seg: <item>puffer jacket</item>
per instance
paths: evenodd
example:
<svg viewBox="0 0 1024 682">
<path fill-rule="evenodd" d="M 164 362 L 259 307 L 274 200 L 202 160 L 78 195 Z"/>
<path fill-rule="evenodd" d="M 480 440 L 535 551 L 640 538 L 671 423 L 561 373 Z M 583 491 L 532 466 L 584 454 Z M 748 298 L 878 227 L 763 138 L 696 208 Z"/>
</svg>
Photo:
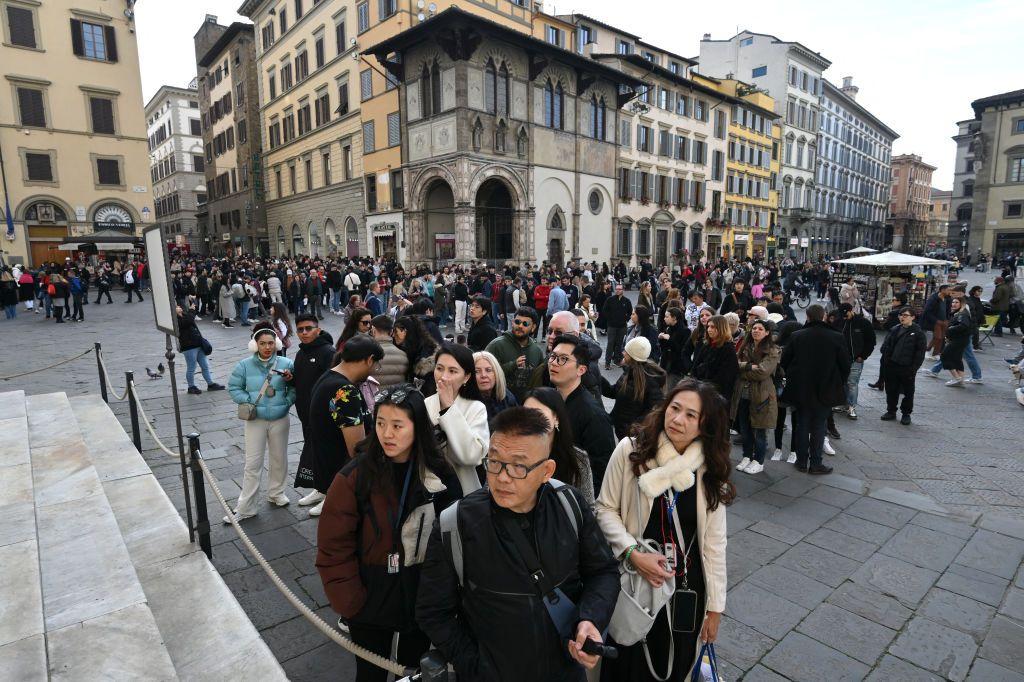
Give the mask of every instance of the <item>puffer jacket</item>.
<svg viewBox="0 0 1024 682">
<path fill-rule="evenodd" d="M 267 362 L 262 361 L 256 352 L 252 355 L 239 361 L 232 372 L 228 384 L 228 391 L 235 403 L 239 404 L 255 402 L 271 366 L 276 370 L 293 370 L 293 363 L 291 359 L 275 355 Z M 266 391 L 256 404 L 257 419 L 276 420 L 287 415 L 290 407 L 295 403 L 296 395 L 294 387 L 287 383 L 282 375 L 271 374 L 270 387 L 274 389 L 274 394 L 270 395 Z"/>
<path fill-rule="evenodd" d="M 892 328 L 882 345 L 881 352 L 883 363 L 898 369 L 915 372 L 919 369 L 923 362 L 927 344 L 925 332 L 915 323 L 906 328 L 899 324 Z"/>
<path fill-rule="evenodd" d="M 396 346 L 390 338 L 376 338 L 384 351 L 384 355 L 378 364 L 379 369 L 374 370 L 373 375 L 381 387 L 399 384 L 405 382 L 409 366 L 409 362 L 405 352 Z"/>
<path fill-rule="evenodd" d="M 750 424 L 753 429 L 767 429 L 776 427 L 777 415 L 777 395 L 773 377 L 780 362 L 781 350 L 774 345 L 765 353 L 754 347 L 752 339 L 748 339 L 737 353 L 738 373 L 731 399 L 731 419 L 736 420 L 741 394 L 745 387 L 750 403 Z M 752 369 L 751 365 L 757 365 L 757 369 Z"/>
</svg>

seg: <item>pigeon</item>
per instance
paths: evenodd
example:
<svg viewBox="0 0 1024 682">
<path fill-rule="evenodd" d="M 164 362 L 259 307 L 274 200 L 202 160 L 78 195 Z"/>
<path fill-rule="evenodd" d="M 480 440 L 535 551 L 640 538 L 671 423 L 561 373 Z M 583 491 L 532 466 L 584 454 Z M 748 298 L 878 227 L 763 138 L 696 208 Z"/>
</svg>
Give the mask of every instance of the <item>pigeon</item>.
<svg viewBox="0 0 1024 682">
<path fill-rule="evenodd" d="M 165 372 L 165 368 L 163 364 L 159 363 L 157 369 L 158 373 L 162 376 Z"/>
<path fill-rule="evenodd" d="M 146 367 L 145 370 L 148 377 L 152 380 L 162 379 L 163 373 L 161 372 L 153 372 L 150 368 Z"/>
</svg>

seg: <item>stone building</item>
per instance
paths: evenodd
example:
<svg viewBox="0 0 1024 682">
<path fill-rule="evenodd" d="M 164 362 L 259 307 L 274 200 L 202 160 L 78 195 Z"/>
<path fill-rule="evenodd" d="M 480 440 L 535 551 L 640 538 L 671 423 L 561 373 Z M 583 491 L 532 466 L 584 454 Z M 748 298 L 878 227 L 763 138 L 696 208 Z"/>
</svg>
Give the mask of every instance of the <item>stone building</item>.
<svg viewBox="0 0 1024 682">
<path fill-rule="evenodd" d="M 904 154 L 892 158 L 892 179 L 885 245 L 896 251 L 918 254 L 925 252 L 932 176 L 936 168 L 922 161 L 920 156 L 912 154 Z"/>
<path fill-rule="evenodd" d="M 930 199 L 928 225 L 926 232 L 926 250 L 944 249 L 954 245 L 947 242 L 950 219 L 950 207 L 952 192 L 932 187 L 930 193 Z"/>
<path fill-rule="evenodd" d="M 211 254 L 270 253 L 264 202 L 258 85 L 253 25 L 237 22 L 226 27 L 218 24 L 216 16 L 208 15 L 194 38 L 196 55 L 204 151 L 207 197 L 204 242 Z"/>
<path fill-rule="evenodd" d="M 133 13 L 101 0 L 45 1 L 0 2 L 0 69 L 5 77 L 6 96 L 0 99 L 0 148 L 6 181 L 6 195 L 0 203 L 0 255 L 5 261 L 38 265 L 76 255 L 60 246 L 71 247 L 74 238 L 101 232 L 135 236 L 152 217 L 152 201 L 138 54 Z M 13 229 L 7 228 L 7 204 Z"/>
<path fill-rule="evenodd" d="M 407 30 L 365 49 L 400 83 L 402 147 L 406 179 L 405 236 L 409 263 L 484 262 L 563 262 L 571 258 L 593 258 L 612 251 L 619 108 L 640 85 L 640 80 L 547 41 L 534 38 L 453 6 Z"/>
<path fill-rule="evenodd" d="M 974 193 L 976 178 L 975 164 L 976 158 L 976 151 L 980 149 L 981 120 L 968 119 L 957 122 L 957 134 L 951 137 L 956 144 L 956 153 L 954 165 L 954 175 L 950 209 L 950 220 L 947 240 L 950 245 L 955 247 L 962 256 L 968 253 L 968 245 L 973 211 Z"/>
<path fill-rule="evenodd" d="M 206 204 L 205 163 L 197 88 L 194 81 L 191 88 L 162 85 L 145 106 L 151 180 L 153 184 L 155 220 L 164 225 L 167 240 L 177 246 L 187 245 L 193 252 L 200 253 L 205 246 L 197 223 L 196 212 Z"/>
</svg>

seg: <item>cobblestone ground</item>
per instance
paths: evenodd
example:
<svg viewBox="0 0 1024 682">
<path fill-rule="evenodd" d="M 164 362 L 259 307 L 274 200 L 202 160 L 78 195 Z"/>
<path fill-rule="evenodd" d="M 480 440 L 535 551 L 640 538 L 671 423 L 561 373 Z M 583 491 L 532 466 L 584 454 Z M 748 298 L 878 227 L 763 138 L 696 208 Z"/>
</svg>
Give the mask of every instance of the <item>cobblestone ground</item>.
<svg viewBox="0 0 1024 682">
<path fill-rule="evenodd" d="M 808 478 L 784 463 L 770 462 L 762 475 L 735 474 L 740 497 L 729 510 L 728 601 L 718 648 L 726 680 L 932 680 L 1024 680 L 1024 478 L 1020 432 L 1024 412 L 1013 400 L 1003 359 L 1019 348 L 1020 336 L 1007 336 L 979 353 L 986 384 L 950 389 L 937 379 L 919 377 L 913 426 L 879 422 L 885 396 L 866 387 L 877 375 L 878 353 L 868 360 L 862 383 L 858 421 L 839 416 L 834 475 Z M 41 367 L 102 342 L 116 391 L 124 388 L 123 370 L 134 371 L 145 408 L 164 442 L 173 443 L 175 431 L 169 377 L 149 381 L 144 368 L 164 362 L 164 338 L 153 327 L 151 303 L 126 305 L 120 295 L 113 303 L 85 307 L 87 322 L 58 326 L 38 315 L 20 313 L 15 321 L 0 323 L 0 377 Z M 214 563 L 292 679 L 355 679 L 352 658 L 297 615 L 244 550 L 233 530 L 218 523 L 223 512 L 208 494 L 213 529 Z M 299 596 L 332 623 L 334 619 L 314 567 L 316 522 L 294 503 L 283 510 L 266 506 L 245 527 L 264 555 Z M 242 429 L 226 393 L 184 395 L 184 360 L 176 358 L 183 432 L 199 431 L 204 454 L 229 501 L 238 495 L 243 466 Z M 1 383 L 0 390 L 24 389 L 28 395 L 62 391 L 72 395 L 98 392 L 95 361 L 89 356 L 68 365 Z M 215 379 L 224 383 L 234 363 L 245 354 L 246 331 L 222 328 L 206 321 L 200 325 L 216 349 L 210 359 Z M 179 464 L 157 450 L 148 435 L 143 436 L 144 455 L 179 511 L 185 508 Z M 289 452 L 293 475 L 300 447 L 300 428 L 293 416 Z M 110 404 L 126 428 L 129 422 L 125 402 Z M 340 330 L 338 320 L 330 315 L 323 325 L 334 334 Z M 990 285 L 991 275 L 967 274 L 969 280 Z"/>
</svg>

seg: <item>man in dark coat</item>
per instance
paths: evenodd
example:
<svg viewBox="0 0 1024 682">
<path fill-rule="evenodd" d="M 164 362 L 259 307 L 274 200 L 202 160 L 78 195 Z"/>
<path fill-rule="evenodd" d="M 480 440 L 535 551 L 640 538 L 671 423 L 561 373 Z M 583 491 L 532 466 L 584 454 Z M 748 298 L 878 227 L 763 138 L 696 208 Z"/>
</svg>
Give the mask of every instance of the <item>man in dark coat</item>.
<svg viewBox="0 0 1024 682">
<path fill-rule="evenodd" d="M 310 403 L 315 385 L 322 375 L 332 367 L 332 359 L 335 351 L 332 337 L 327 331 L 319 328 L 317 316 L 309 313 L 297 315 L 295 322 L 296 331 L 300 343 L 294 359 L 292 382 L 296 390 L 296 413 L 300 420 L 303 436 L 303 446 L 296 474 L 295 488 L 313 488 L 312 492 L 298 501 L 302 506 L 319 504 L 325 496 L 314 488 L 314 481 L 312 458 L 312 449 L 307 428 Z"/>
<path fill-rule="evenodd" d="M 605 352 L 605 369 L 610 369 L 610 362 L 620 362 L 622 355 L 622 347 L 627 327 L 632 311 L 632 302 L 624 296 L 624 289 L 622 284 L 616 284 L 614 295 L 607 298 L 601 311 L 607 328 L 608 340 Z"/>
<path fill-rule="evenodd" d="M 498 332 L 490 321 L 491 301 L 487 296 L 478 296 L 473 298 L 469 306 L 469 316 L 472 321 L 467 337 L 467 346 L 475 352 L 484 350 L 488 344 L 498 336 Z"/>
<path fill-rule="evenodd" d="M 887 402 L 887 410 L 880 418 L 885 421 L 895 420 L 899 396 L 903 393 L 903 399 L 899 406 L 902 412 L 901 424 L 910 425 L 915 391 L 915 375 L 923 363 L 927 344 L 924 331 L 915 322 L 913 311 L 908 306 L 899 311 L 898 317 L 900 324 L 891 330 L 882 345 L 881 352 Z"/>
<path fill-rule="evenodd" d="M 841 330 L 849 353 L 852 360 L 851 370 L 846 384 L 847 402 L 847 414 L 850 419 L 857 419 L 856 409 L 858 401 L 859 382 L 863 369 L 864 362 L 872 353 L 876 343 L 876 338 L 873 326 L 863 315 L 854 311 L 852 305 L 848 303 L 843 303 L 837 308 L 841 322 Z"/>
<path fill-rule="evenodd" d="M 816 303 L 807 308 L 807 321 L 804 328 L 792 334 L 782 353 L 781 362 L 788 380 L 781 400 L 795 407 L 794 421 L 797 461 L 795 465 L 798 470 L 813 474 L 830 474 L 833 468 L 823 464 L 822 459 L 827 420 L 832 407 L 846 403 L 845 385 L 851 370 L 851 359 L 841 334 L 825 324 L 825 309 Z"/>
</svg>

